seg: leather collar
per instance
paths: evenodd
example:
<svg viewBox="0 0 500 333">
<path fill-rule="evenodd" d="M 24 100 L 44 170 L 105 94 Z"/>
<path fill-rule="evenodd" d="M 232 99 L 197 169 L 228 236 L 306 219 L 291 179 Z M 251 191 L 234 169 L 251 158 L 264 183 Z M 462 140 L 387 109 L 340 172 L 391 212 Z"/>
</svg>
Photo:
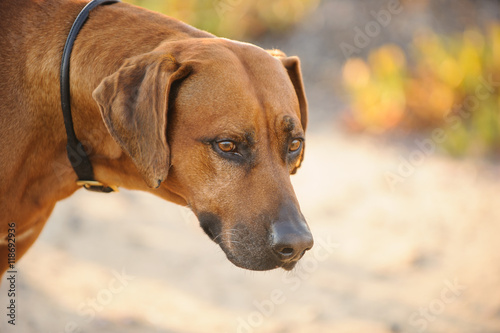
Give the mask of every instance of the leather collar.
<svg viewBox="0 0 500 333">
<path fill-rule="evenodd" d="M 97 192 L 109 193 L 118 191 L 117 186 L 109 186 L 95 180 L 92 165 L 88 156 L 83 146 L 76 136 L 74 129 L 71 111 L 70 96 L 70 80 L 69 76 L 70 70 L 70 58 L 74 42 L 77 36 L 87 19 L 90 11 L 99 5 L 108 4 L 119 2 L 119 0 L 91 0 L 80 12 L 74 22 L 69 33 L 63 50 L 60 73 L 60 82 L 61 104 L 67 137 L 67 154 L 73 168 L 78 177 L 77 185 L 82 186 L 86 189 Z"/>
</svg>

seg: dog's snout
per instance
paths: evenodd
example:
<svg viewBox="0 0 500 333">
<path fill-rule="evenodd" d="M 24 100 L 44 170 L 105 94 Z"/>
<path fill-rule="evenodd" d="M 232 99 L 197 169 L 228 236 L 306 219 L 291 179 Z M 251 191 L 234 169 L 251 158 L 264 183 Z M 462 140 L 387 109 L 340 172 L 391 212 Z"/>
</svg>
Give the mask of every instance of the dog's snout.
<svg viewBox="0 0 500 333">
<path fill-rule="evenodd" d="M 272 249 L 281 262 L 287 262 L 299 260 L 307 250 L 311 249 L 313 245 L 313 238 L 305 222 L 283 222 L 279 222 L 272 224 L 271 245 Z"/>
</svg>

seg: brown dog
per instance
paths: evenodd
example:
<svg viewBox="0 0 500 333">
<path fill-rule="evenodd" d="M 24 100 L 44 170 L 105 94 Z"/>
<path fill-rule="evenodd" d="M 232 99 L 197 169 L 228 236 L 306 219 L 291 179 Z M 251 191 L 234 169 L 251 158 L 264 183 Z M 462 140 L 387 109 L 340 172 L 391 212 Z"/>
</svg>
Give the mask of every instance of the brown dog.
<svg viewBox="0 0 500 333">
<path fill-rule="evenodd" d="M 194 211 L 207 235 L 220 246 L 234 265 L 253 270 L 265 270 L 280 267 L 290 270 L 314 242 L 300 210 L 289 177 L 300 165 L 304 152 L 304 133 L 307 121 L 307 108 L 298 57 L 286 57 L 279 51 L 267 52 L 253 45 L 218 38 L 171 18 L 123 3 L 94 8 L 75 42 L 71 60 L 71 102 L 75 130 L 90 156 L 96 179 L 106 184 L 150 192 L 169 201 L 188 206 Z M 20 258 L 39 235 L 56 202 L 69 196 L 80 188 L 65 151 L 67 141 L 60 104 L 59 72 L 62 50 L 72 22 L 87 2 L 78 0 L 16 0 L 0 1 L 0 274 L 7 269 L 9 226 L 15 225 L 16 259 Z"/>
</svg>

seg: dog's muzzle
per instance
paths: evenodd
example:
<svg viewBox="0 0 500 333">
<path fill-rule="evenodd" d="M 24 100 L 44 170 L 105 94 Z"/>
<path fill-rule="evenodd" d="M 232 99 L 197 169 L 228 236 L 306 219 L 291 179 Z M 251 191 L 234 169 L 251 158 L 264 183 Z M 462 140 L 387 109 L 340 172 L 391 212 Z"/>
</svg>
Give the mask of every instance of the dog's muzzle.
<svg viewBox="0 0 500 333">
<path fill-rule="evenodd" d="M 286 205 L 279 210 L 276 218 L 269 222 L 271 214 L 263 214 L 247 223 L 241 221 L 232 227 L 225 227 L 220 217 L 210 213 L 204 213 L 198 214 L 200 225 L 208 236 L 221 247 L 230 261 L 237 266 L 251 270 L 268 270 L 280 267 L 290 271 L 303 256 L 307 250 L 311 249 L 314 243 L 312 235 L 303 216 L 295 205 Z"/>
</svg>

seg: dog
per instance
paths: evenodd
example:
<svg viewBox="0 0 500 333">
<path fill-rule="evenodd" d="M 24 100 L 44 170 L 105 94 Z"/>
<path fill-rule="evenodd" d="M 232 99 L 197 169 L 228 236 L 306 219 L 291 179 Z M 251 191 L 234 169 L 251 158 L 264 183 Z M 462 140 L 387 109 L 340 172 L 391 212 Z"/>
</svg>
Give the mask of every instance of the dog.
<svg viewBox="0 0 500 333">
<path fill-rule="evenodd" d="M 220 246 L 232 264 L 248 270 L 292 269 L 313 243 L 311 232 L 300 209 L 290 179 L 303 161 L 308 112 L 299 59 L 275 50 L 265 50 L 251 44 L 220 38 L 164 15 L 121 2 L 94 8 L 76 39 L 71 58 L 70 89 L 74 129 L 90 158 L 96 180 L 104 184 L 149 192 L 164 199 L 190 208 L 196 215 L 204 232 Z M 80 0 L 18 0 L 0 2 L 0 274 L 8 269 L 8 258 L 19 259 L 36 240 L 56 203 L 81 188 L 66 153 L 67 138 L 60 103 L 59 71 L 63 47 L 72 23 L 87 2 Z M 15 241 L 15 255 L 11 249 Z"/>
</svg>

